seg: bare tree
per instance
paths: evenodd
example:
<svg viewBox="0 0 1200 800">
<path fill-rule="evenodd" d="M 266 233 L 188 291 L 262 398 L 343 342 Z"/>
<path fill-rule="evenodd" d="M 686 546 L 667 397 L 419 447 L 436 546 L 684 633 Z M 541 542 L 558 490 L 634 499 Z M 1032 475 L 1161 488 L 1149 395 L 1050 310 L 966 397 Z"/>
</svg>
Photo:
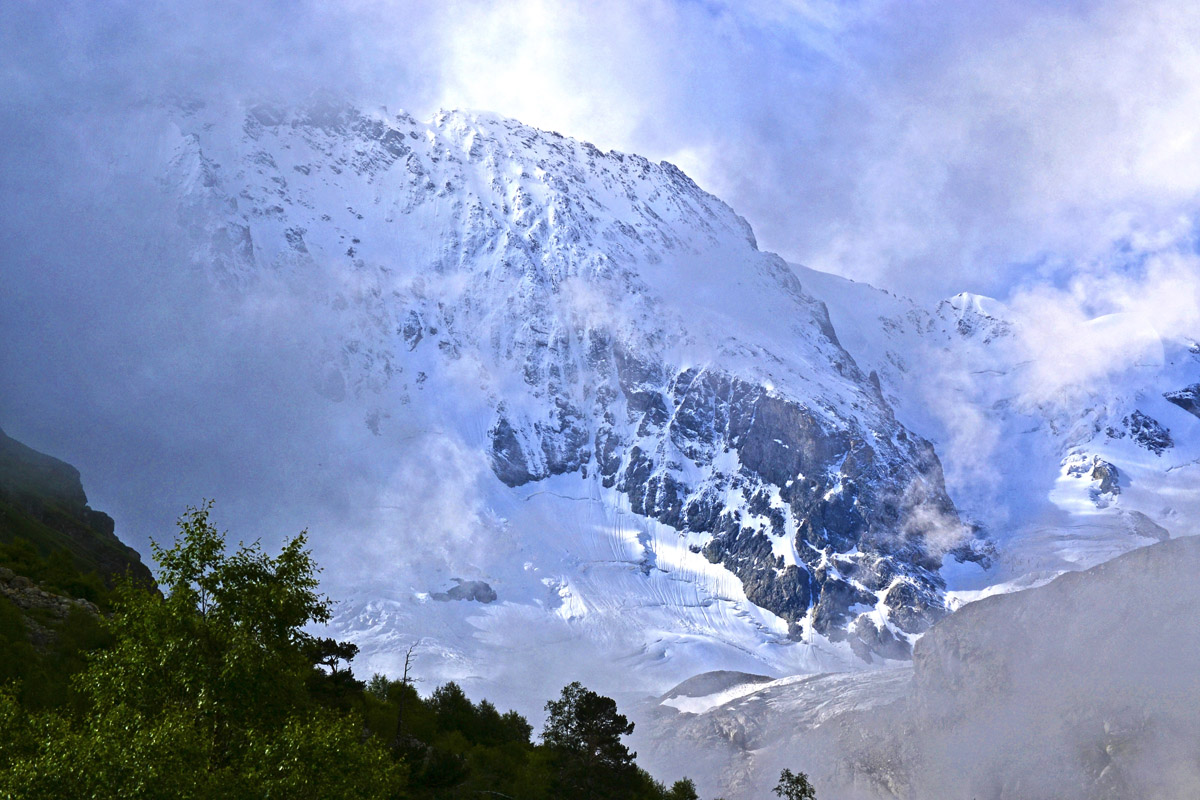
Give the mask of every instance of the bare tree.
<svg viewBox="0 0 1200 800">
<path fill-rule="evenodd" d="M 415 641 L 406 649 L 402 678 L 398 681 L 402 686 L 399 698 L 397 723 L 395 737 L 397 743 L 402 742 L 402 732 L 404 717 L 406 697 L 406 693 L 403 689 L 415 683 L 415 679 L 410 676 L 413 654 L 420 641 Z"/>
</svg>

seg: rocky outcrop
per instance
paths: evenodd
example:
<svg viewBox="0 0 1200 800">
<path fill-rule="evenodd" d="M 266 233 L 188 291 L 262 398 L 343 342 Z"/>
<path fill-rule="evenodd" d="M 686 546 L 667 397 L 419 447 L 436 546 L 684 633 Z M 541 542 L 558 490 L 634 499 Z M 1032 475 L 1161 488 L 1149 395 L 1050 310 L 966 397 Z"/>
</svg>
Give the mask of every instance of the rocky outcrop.
<svg viewBox="0 0 1200 800">
<path fill-rule="evenodd" d="M 498 596 L 495 590 L 487 583 L 483 581 L 471 581 L 455 578 L 456 585 L 444 592 L 431 593 L 430 597 L 436 601 L 473 601 L 487 604 L 497 600 Z"/>
<path fill-rule="evenodd" d="M 1200 384 L 1194 384 L 1182 389 L 1167 392 L 1163 395 L 1165 399 L 1194 415 L 1200 418 Z"/>
<path fill-rule="evenodd" d="M 20 609 L 29 632 L 30 639 L 35 647 L 42 647 L 53 641 L 56 635 L 56 629 L 75 609 L 99 618 L 100 612 L 96 605 L 85 599 L 67 597 L 44 589 L 27 577 L 15 574 L 13 570 L 0 566 L 0 602 L 8 601 Z"/>
<path fill-rule="evenodd" d="M 1109 427 L 1106 432 L 1109 437 L 1120 439 L 1128 435 L 1139 445 L 1159 456 L 1174 446 L 1174 442 L 1168 429 L 1153 418 L 1135 409 L 1131 414 L 1124 416 L 1120 428 Z"/>
<path fill-rule="evenodd" d="M 90 507 L 83 489 L 79 471 L 63 461 L 38 452 L 0 432 L 0 541 L 22 538 L 44 553 L 63 548 L 71 554 L 77 568 L 85 572 L 93 571 L 108 579 L 129 572 L 136 579 L 151 586 L 153 579 L 136 551 L 125 545 L 115 536 L 112 517 Z"/>
<path fill-rule="evenodd" d="M 1089 497 L 1098 507 L 1106 508 L 1121 494 L 1121 481 L 1119 468 L 1097 455 L 1076 453 L 1068 456 L 1062 462 L 1067 475 L 1088 480 L 1093 484 L 1088 490 Z"/>
<path fill-rule="evenodd" d="M 703 554 L 741 578 L 748 599 L 788 620 L 799 637 L 806 617 L 820 634 L 851 638 L 888 658 L 905 655 L 908 645 L 892 641 L 922 631 L 945 612 L 940 595 L 943 584 L 937 572 L 942 554 L 927 547 L 925 538 L 935 520 L 958 526 L 956 511 L 945 493 L 940 464 L 931 446 L 886 416 L 886 430 L 870 432 L 719 369 L 677 368 L 602 341 L 589 354 L 599 373 L 592 417 L 566 412 L 554 418 L 562 424 L 524 426 L 523 438 L 502 411 L 491 431 L 493 469 L 506 484 L 517 485 L 568 471 L 594 469 L 604 485 L 624 493 L 632 510 L 687 533 L 706 534 Z M 859 614 L 881 602 L 875 593 L 887 591 L 882 604 L 895 612 L 896 631 L 851 625 Z M 553 452 L 574 452 L 575 460 L 550 457 Z M 594 428 L 588 446 L 579 443 L 588 427 Z M 555 400 L 556 410 L 570 408 L 566 400 Z M 780 551 L 794 553 L 790 562 Z"/>
<path fill-rule="evenodd" d="M 1120 493 L 1120 474 L 1116 466 L 1097 457 L 1094 461 L 1089 477 L 1098 484 L 1097 490 L 1101 494 L 1116 495 Z"/>
</svg>

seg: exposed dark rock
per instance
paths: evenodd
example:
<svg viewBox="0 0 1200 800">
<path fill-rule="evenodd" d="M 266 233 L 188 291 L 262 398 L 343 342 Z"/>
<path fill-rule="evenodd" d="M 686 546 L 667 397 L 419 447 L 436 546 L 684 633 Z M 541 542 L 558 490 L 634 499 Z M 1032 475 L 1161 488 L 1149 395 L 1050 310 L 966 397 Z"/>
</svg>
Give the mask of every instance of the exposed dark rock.
<svg viewBox="0 0 1200 800">
<path fill-rule="evenodd" d="M 109 580 L 128 571 L 137 580 L 148 585 L 154 584 L 150 572 L 136 551 L 125 545 L 115 536 L 113 518 L 88 506 L 78 470 L 65 462 L 38 452 L 0 432 L 0 541 L 9 541 L 17 537 L 26 539 L 44 554 L 59 548 L 68 550 L 80 571 L 94 571 Z"/>
<path fill-rule="evenodd" d="M 509 486 L 517 486 L 543 476 L 534 474 L 530 470 L 527 459 L 515 430 L 506 417 L 500 415 L 489 433 L 492 444 L 491 449 L 491 458 L 493 470 L 499 479 Z"/>
<path fill-rule="evenodd" d="M 877 599 L 875 595 L 842 579 L 829 577 L 822 581 L 819 597 L 814 615 L 813 626 L 818 632 L 829 634 L 844 628 L 850 619 L 854 617 L 858 612 L 854 610 L 854 606 L 864 606 L 869 609 L 875 606 Z"/>
<path fill-rule="evenodd" d="M 812 414 L 800 406 L 767 394 L 757 387 L 735 382 L 730 400 L 735 412 L 731 415 L 729 434 L 745 467 L 765 482 L 780 486 L 800 477 L 804 470 L 829 463 L 835 454 L 845 452 L 847 443 L 844 434 L 824 428 Z"/>
<path fill-rule="evenodd" d="M 588 419 L 566 400 L 555 400 L 555 423 L 524 423 L 527 435 L 501 411 L 491 431 L 493 466 L 499 478 L 510 486 L 584 468 L 594 452 L 601 482 L 626 494 L 632 513 L 647 516 L 682 531 L 712 535 L 702 551 L 710 561 L 722 564 L 742 580 L 748 599 L 789 621 L 794 634 L 814 604 L 817 631 L 831 634 L 853 621 L 852 605 L 876 603 L 873 592 L 886 588 L 898 574 L 911 578 L 910 588 L 894 594 L 905 629 L 923 630 L 944 612 L 938 570 L 942 553 L 928 553 L 919 519 L 938 517 L 953 521 L 958 516 L 944 489 L 940 464 L 930 444 L 902 429 L 888 413 L 884 419 L 904 435 L 867 441 L 803 405 L 718 370 L 690 368 L 672 371 L 602 337 L 589 337 L 586 350 L 588 362 L 613 368 L 596 392 Z M 696 484 L 683 477 L 710 467 L 718 456 L 733 451 L 741 467 L 734 473 L 711 471 Z M 771 537 L 790 538 L 801 563 L 784 566 Z M 816 567 L 836 554 L 849 554 L 839 564 L 841 578 L 831 579 Z M 622 441 L 618 419 L 623 413 L 636 432 L 637 444 Z M 730 488 L 740 488 L 743 507 L 730 506 Z M 539 382 L 543 363 L 537 362 L 533 379 Z M 918 506 L 934 514 L 910 514 Z M 975 559 L 968 547 L 963 558 Z"/>
<path fill-rule="evenodd" d="M 1200 417 L 1200 382 L 1179 390 L 1166 392 L 1163 396 L 1170 402 L 1182 408 L 1195 416 Z"/>
<path fill-rule="evenodd" d="M 884 602 L 889 610 L 889 618 L 901 631 L 912 634 L 921 633 L 947 614 L 944 606 L 936 602 L 936 592 L 933 587 L 922 587 L 913 582 L 901 580 L 894 583 L 884 596 Z"/>
<path fill-rule="evenodd" d="M 631 419 L 641 419 L 642 423 L 638 430 L 639 435 L 646 435 L 644 431 L 651 427 L 659 427 L 667 421 L 668 414 L 665 401 L 659 388 L 665 384 L 663 372 L 657 365 L 639 358 L 618 347 L 613 352 L 620 387 Z"/>
<path fill-rule="evenodd" d="M 1119 472 L 1116 466 L 1097 457 L 1093 462 L 1092 469 L 1090 474 L 1091 480 L 1099 482 L 1098 491 L 1102 494 L 1116 495 L 1120 493 Z"/>
<path fill-rule="evenodd" d="M 1111 438 L 1124 438 L 1127 432 L 1136 443 L 1160 456 L 1166 450 L 1174 446 L 1170 431 L 1153 418 L 1136 410 L 1122 420 L 1122 429 L 1107 428 L 1107 435 Z"/>
<path fill-rule="evenodd" d="M 911 646 L 906 639 L 897 636 L 887 627 L 878 627 L 870 617 L 861 614 L 851 626 L 849 639 L 852 650 L 861 658 L 869 663 L 873 663 L 873 655 L 877 655 L 885 659 L 898 660 L 908 660 L 912 654 Z"/>
<path fill-rule="evenodd" d="M 620 449 L 624 444 L 611 427 L 611 423 L 599 425 L 595 435 L 595 456 L 602 479 L 603 485 L 607 488 L 611 488 L 615 482 L 615 477 L 621 463 Z"/>
<path fill-rule="evenodd" d="M 431 593 L 432 600 L 445 602 L 450 601 L 473 601 L 486 604 L 496 601 L 498 596 L 494 589 L 487 583 L 482 581 L 466 581 L 455 577 L 457 585 L 444 592 Z"/>
<path fill-rule="evenodd" d="M 423 337 L 423 326 L 421 318 L 416 311 L 410 311 L 404 322 L 399 328 L 397 332 L 403 337 L 411 352 L 420 342 Z"/>
<path fill-rule="evenodd" d="M 544 474 L 538 476 L 556 475 L 578 470 L 590 460 L 591 454 L 588 448 L 589 430 L 580 410 L 562 397 L 555 399 L 555 406 L 549 421 L 536 423 L 535 428 L 545 462 Z"/>
<path fill-rule="evenodd" d="M 1067 474 L 1080 478 L 1085 478 L 1097 484 L 1089 490 L 1092 499 L 1099 507 L 1105 507 L 1121 493 L 1119 471 L 1116 466 L 1096 455 L 1076 455 L 1068 458 L 1065 462 Z"/>
</svg>

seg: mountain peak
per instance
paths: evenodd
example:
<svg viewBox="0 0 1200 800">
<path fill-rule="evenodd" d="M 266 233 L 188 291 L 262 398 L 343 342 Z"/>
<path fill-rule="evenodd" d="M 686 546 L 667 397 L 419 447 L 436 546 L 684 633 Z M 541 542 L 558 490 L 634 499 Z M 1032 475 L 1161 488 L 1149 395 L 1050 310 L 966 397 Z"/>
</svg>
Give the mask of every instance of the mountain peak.
<svg viewBox="0 0 1200 800">
<path fill-rule="evenodd" d="M 660 598 L 659 580 L 692 582 L 702 595 L 749 617 L 716 637 L 736 650 L 745 636 L 780 647 L 783 661 L 809 658 L 785 643 L 819 638 L 842 660 L 904 657 L 912 639 L 944 612 L 938 570 L 943 550 L 962 533 L 931 446 L 899 424 L 879 390 L 841 345 L 826 310 L 780 257 L 759 251 L 746 221 L 675 168 L 476 111 L 442 111 L 425 123 L 323 100 L 293 111 L 251 107 L 239 128 L 182 124 L 170 180 L 200 265 L 236 286 L 253 286 L 267 275 L 290 275 L 334 316 L 330 328 L 345 332 L 330 343 L 316 383 L 332 402 L 365 402 L 370 430 L 387 440 L 398 402 L 415 406 L 466 450 L 486 457 L 493 478 L 478 485 L 482 518 L 521 516 L 497 511 L 530 486 L 566 482 L 594 513 L 623 515 L 642 532 L 632 544 L 618 528 L 605 535 L 624 566 L 646 578 L 620 591 Z M 532 573 L 510 573 L 511 564 L 472 565 L 493 587 L 522 586 L 531 603 L 545 588 L 530 576 L 560 557 L 532 545 Z M 589 592 L 590 579 L 572 566 L 553 578 L 568 596 Z M 562 507 L 558 524 L 582 512 Z M 638 638 L 662 623 L 643 622 Z M 437 400 L 454 397 L 454 414 Z"/>
</svg>

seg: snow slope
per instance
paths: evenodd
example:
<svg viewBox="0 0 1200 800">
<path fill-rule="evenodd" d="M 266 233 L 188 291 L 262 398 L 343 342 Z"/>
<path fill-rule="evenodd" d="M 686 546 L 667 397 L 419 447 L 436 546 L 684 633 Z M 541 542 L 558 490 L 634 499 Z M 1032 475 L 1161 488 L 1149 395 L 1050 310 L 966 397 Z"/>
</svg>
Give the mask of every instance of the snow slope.
<svg viewBox="0 0 1200 800">
<path fill-rule="evenodd" d="M 356 526 L 315 538 L 331 594 L 346 598 L 335 624 L 364 648 L 359 670 L 397 671 L 402 649 L 418 641 L 419 670 L 431 679 L 487 684 L 492 695 L 534 711 L 555 687 L 578 677 L 601 689 L 658 690 L 699 672 L 722 669 L 779 676 L 907 660 L 914 641 L 950 608 L 985 594 L 1033 585 L 1162 537 L 1191 532 L 1199 456 L 1189 395 L 1163 396 L 1196 383 L 1200 365 L 1190 342 L 1166 341 L 1140 320 L 1101 318 L 1059 333 L 1055 349 L 1038 348 L 1031 326 L 991 299 L 962 294 L 930 309 L 874 288 L 792 265 L 758 249 L 747 223 L 671 165 L 610 151 L 487 114 L 445 112 L 426 122 L 319 98 L 302 107 L 223 110 L 180 104 L 147 116 L 144 148 L 161 156 L 164 198 L 175 206 L 195 264 L 254 314 L 286 302 L 306 308 L 325 343 L 313 356 L 312 385 L 328 402 L 329 426 L 367 429 L 376 488 L 354 499 Z M 1099 340 L 1120 356 L 1065 383 L 1063 366 Z"/>
<path fill-rule="evenodd" d="M 945 467 L 948 491 L 965 517 L 981 527 L 996 549 L 994 565 L 987 571 L 952 564 L 942 572 L 952 583 L 951 602 L 955 604 L 997 591 L 1040 583 L 1066 570 L 1085 569 L 1134 548 L 1172 536 L 1194 535 L 1200 507 L 1200 418 L 1166 397 L 1200 378 L 1200 352 L 1194 341 L 1163 339 L 1150 320 L 1116 315 L 1056 326 L 1054 338 L 1044 336 L 1045 319 L 1026 319 L 993 299 L 961 294 L 928 309 L 882 290 L 796 266 L 804 286 L 825 301 L 844 345 L 864 370 L 875 372 L 899 419 L 933 443 Z M 1085 364 L 1099 352 L 1100 364 Z"/>
<path fill-rule="evenodd" d="M 628 664 L 640 685 L 658 688 L 714 666 L 784 675 L 908 657 L 912 641 L 945 611 L 942 559 L 984 559 L 944 489 L 941 465 L 929 444 L 899 423 L 880 390 L 843 347 L 824 307 L 780 258 L 758 250 L 746 222 L 671 165 L 613 152 L 489 115 L 446 112 L 428 122 L 319 99 L 300 109 L 254 106 L 235 116 L 194 105 L 175 106 L 147 127 L 148 148 L 164 154 L 164 190 L 178 210 L 196 265 L 252 307 L 302 302 L 328 336 L 314 360 L 313 387 L 329 400 L 330 424 L 369 427 L 378 461 L 396 464 L 374 497 L 363 498 L 364 525 L 351 539 L 340 538 L 330 589 L 349 599 L 336 624 L 363 647 L 367 669 L 395 670 L 399 648 L 419 639 L 428 672 L 470 683 L 479 677 L 535 692 L 518 664 L 547 663 L 546 684 L 593 673 L 602 686 L 611 663 Z M 418 518 L 425 529 L 398 534 Z"/>
</svg>

